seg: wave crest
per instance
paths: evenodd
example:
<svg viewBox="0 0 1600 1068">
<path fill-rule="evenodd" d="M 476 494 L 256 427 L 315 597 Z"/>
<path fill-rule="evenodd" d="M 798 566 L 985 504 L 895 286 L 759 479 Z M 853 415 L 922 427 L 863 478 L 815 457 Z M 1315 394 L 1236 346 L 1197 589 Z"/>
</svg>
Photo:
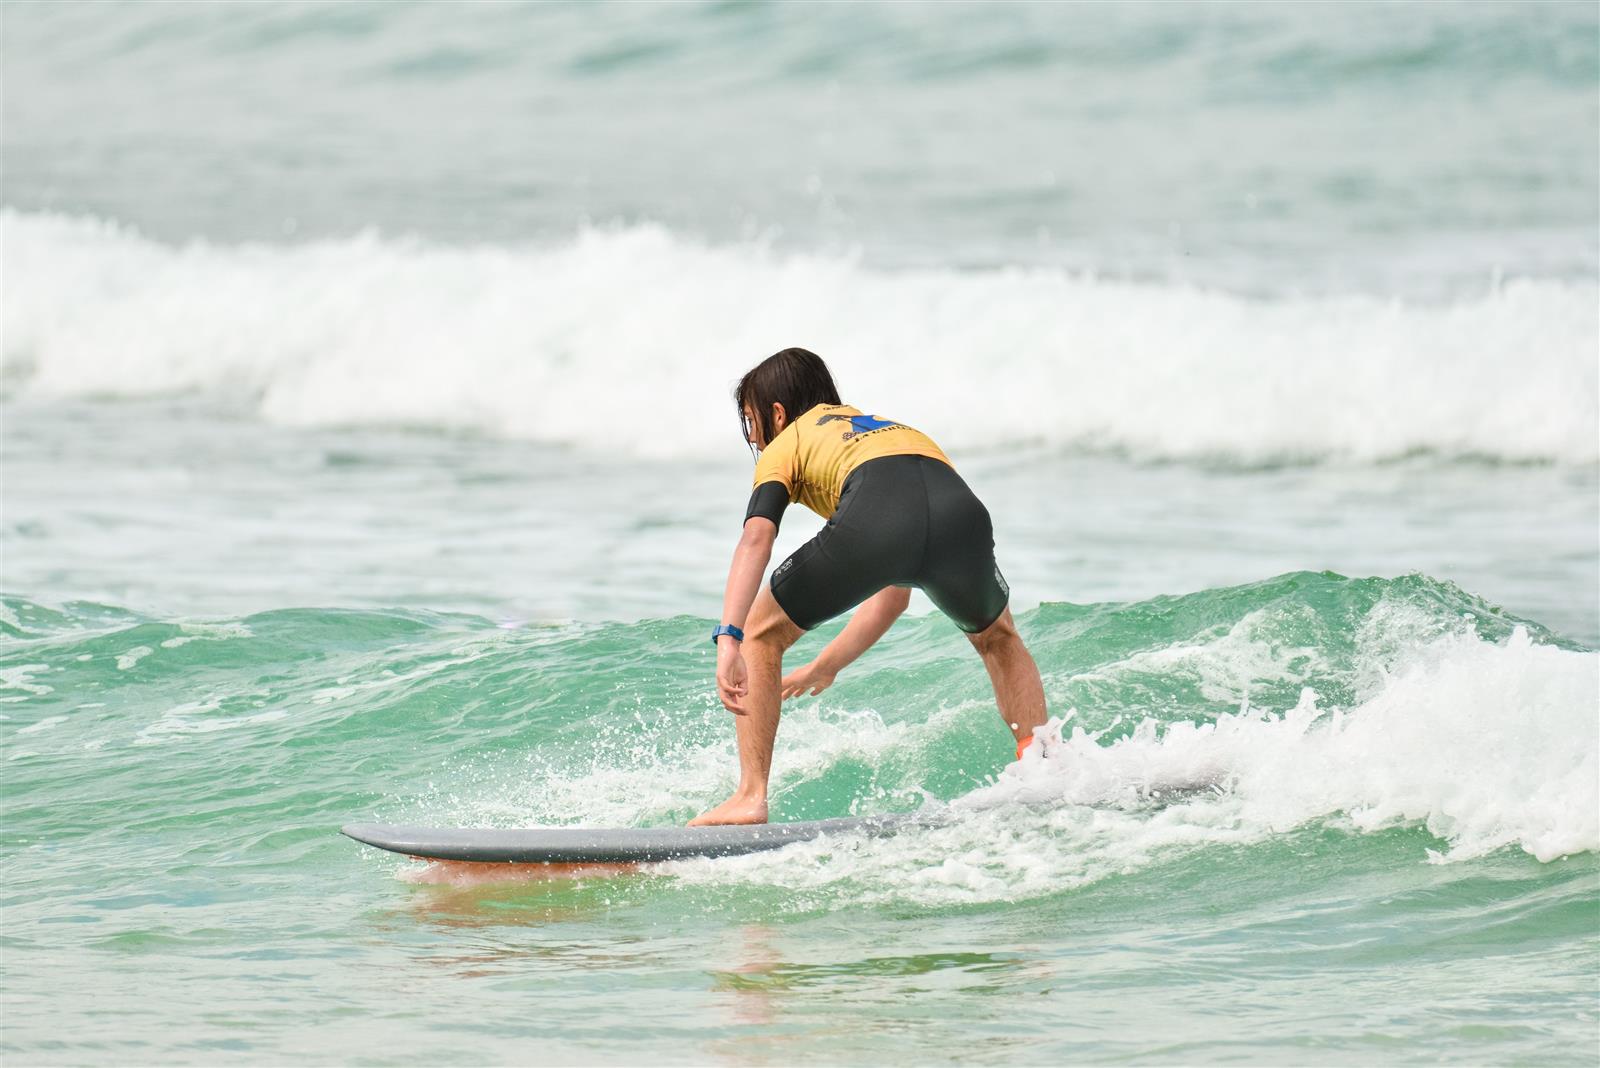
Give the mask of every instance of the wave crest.
<svg viewBox="0 0 1600 1068">
<path fill-rule="evenodd" d="M 1188 288 L 1114 282 L 1049 270 L 876 272 L 848 258 L 776 255 L 761 244 L 710 248 L 651 226 L 586 232 L 558 247 L 442 247 L 373 235 L 287 246 L 162 245 L 107 222 L 9 211 L 0 215 L 6 278 L 2 324 L 9 391 L 36 396 L 135 396 L 184 392 L 245 398 L 268 421 L 308 425 L 415 425 L 641 454 L 700 455 L 738 447 L 727 388 L 752 361 L 787 344 L 807 345 L 829 358 L 849 399 L 871 409 L 880 404 L 959 451 L 1031 442 L 1160 458 L 1266 461 L 1329 458 L 1369 461 L 1416 453 L 1591 464 L 1600 458 L 1597 291 L 1592 282 L 1518 280 L 1456 305 L 1408 305 L 1359 295 L 1260 301 Z"/>
</svg>

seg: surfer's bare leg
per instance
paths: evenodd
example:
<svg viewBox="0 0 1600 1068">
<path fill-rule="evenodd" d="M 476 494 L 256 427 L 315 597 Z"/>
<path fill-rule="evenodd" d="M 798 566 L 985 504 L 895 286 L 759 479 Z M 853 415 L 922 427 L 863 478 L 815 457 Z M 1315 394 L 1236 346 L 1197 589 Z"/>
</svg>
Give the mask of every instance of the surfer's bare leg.
<svg viewBox="0 0 1600 1068">
<path fill-rule="evenodd" d="M 1019 742 L 1033 736 L 1033 728 L 1045 724 L 1048 716 L 1041 678 L 1036 664 L 1017 631 L 1008 606 L 993 624 L 981 632 L 967 636 L 982 658 L 993 686 L 1000 714 Z"/>
<path fill-rule="evenodd" d="M 804 633 L 782 610 L 768 587 L 760 589 L 747 619 L 742 650 L 748 673 L 748 689 L 743 701 L 744 715 L 735 716 L 740 765 L 740 783 L 731 798 L 690 821 L 689 826 L 720 824 L 759 824 L 768 821 L 767 788 L 780 712 L 780 689 L 783 653 Z"/>
</svg>

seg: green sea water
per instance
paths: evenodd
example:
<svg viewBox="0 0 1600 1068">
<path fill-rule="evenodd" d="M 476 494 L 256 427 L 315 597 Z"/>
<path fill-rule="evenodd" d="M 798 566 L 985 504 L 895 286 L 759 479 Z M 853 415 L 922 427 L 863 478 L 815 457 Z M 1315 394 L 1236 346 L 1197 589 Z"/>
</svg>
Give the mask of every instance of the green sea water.
<svg viewBox="0 0 1600 1068">
<path fill-rule="evenodd" d="M 966 642 L 936 615 L 909 621 L 827 695 L 791 706 L 779 738 L 774 819 L 949 806 L 953 823 L 884 840 L 830 840 L 748 858 L 679 863 L 602 877 L 471 879 L 356 846 L 333 831 L 351 817 L 454 824 L 662 824 L 683 820 L 732 785 L 731 731 L 705 685 L 712 664 L 701 618 L 505 627 L 471 614 L 299 609 L 202 622 L 152 619 L 114 606 L 5 601 L 7 1044 L 21 1062 L 307 1060 L 319 1063 L 653 1061 L 674 1063 L 1188 1061 L 1589 1063 L 1596 1033 L 1595 654 L 1437 581 L 1297 573 L 1246 586 L 1132 603 L 1042 605 L 1019 620 L 1071 732 L 1042 764 L 1005 770 L 1008 743 Z"/>
</svg>

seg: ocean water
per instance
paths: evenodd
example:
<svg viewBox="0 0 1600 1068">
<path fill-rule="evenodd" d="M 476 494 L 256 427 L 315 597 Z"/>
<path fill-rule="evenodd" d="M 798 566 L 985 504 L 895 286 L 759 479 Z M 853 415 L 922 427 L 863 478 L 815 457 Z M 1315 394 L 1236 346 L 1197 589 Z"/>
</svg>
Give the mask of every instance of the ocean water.
<svg viewBox="0 0 1600 1068">
<path fill-rule="evenodd" d="M 0 838 L 4 1057 L 34 1063 L 1595 1063 L 1600 1047 L 1600 25 L 1593 4 L 11 4 L 0 7 L 0 446 Z M 1044 752 L 1014 764 L 980 661 L 925 599 L 828 692 L 787 706 L 775 763 L 775 820 L 939 808 L 951 818 L 918 832 L 578 878 L 474 875 L 376 853 L 336 835 L 352 819 L 482 825 L 679 823 L 726 795 L 736 776 L 729 718 L 713 698 L 710 631 L 751 470 L 727 390 L 755 359 L 794 343 L 825 355 L 850 401 L 929 431 L 993 511 L 999 555 L 1055 718 Z M 821 525 L 791 509 L 780 555 Z"/>
</svg>

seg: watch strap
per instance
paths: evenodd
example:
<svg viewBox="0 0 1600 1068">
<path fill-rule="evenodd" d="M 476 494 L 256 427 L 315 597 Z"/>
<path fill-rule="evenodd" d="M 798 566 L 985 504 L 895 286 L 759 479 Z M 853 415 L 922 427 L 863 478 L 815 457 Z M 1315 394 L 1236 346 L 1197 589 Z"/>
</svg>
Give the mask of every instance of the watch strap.
<svg viewBox="0 0 1600 1068">
<path fill-rule="evenodd" d="M 721 636 L 726 635 L 733 637 L 737 641 L 742 642 L 744 639 L 744 632 L 739 628 L 735 626 L 727 624 L 723 624 L 716 627 L 713 632 L 711 639 L 714 645 Z"/>
</svg>

